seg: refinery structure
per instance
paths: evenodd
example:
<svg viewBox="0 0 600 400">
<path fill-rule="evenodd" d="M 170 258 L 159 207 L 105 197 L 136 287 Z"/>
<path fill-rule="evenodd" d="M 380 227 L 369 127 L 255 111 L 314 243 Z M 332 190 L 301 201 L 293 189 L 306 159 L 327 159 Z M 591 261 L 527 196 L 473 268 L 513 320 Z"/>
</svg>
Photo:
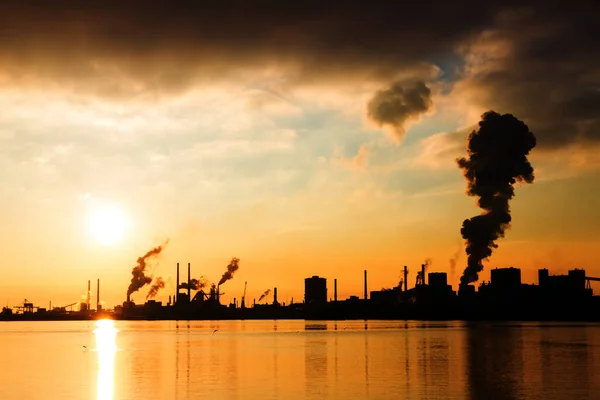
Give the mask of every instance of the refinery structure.
<svg viewBox="0 0 600 400">
<path fill-rule="evenodd" d="M 288 304 L 279 302 L 277 287 L 266 291 L 259 299 L 250 301 L 246 297 L 247 281 L 241 294 L 228 304 L 221 304 L 221 286 L 234 275 L 226 273 L 218 284 L 209 285 L 204 281 L 191 278 L 191 265 L 187 263 L 187 280 L 180 281 L 180 267 L 178 262 L 176 291 L 170 295 L 166 305 L 149 297 L 142 305 L 131 301 L 129 290 L 125 301 L 112 309 L 104 309 L 100 301 L 100 280 L 97 281 L 95 309 L 91 303 L 91 289 L 89 280 L 87 296 L 78 303 L 57 307 L 42 308 L 26 301 L 13 308 L 5 307 L 0 315 L 0 320 L 70 320 L 108 318 L 132 320 L 207 320 L 230 319 L 329 319 L 333 320 L 354 319 L 505 320 L 562 320 L 595 321 L 600 320 L 600 296 L 593 296 L 591 281 L 600 281 L 600 278 L 588 277 L 583 269 L 572 269 L 565 275 L 553 275 L 546 269 L 538 269 L 538 284 L 524 284 L 521 279 L 521 270 L 513 267 L 491 269 L 489 282 L 482 282 L 477 288 L 473 285 L 462 286 L 456 291 L 448 283 L 446 272 L 426 272 L 427 264 L 423 264 L 414 278 L 414 285 L 409 285 L 409 269 L 404 266 L 403 277 L 394 288 L 368 291 L 367 270 L 364 271 L 364 291 L 361 296 L 351 296 L 346 299 L 338 299 L 338 279 L 332 282 L 321 276 L 307 277 L 304 281 L 304 298 L 296 302 L 292 301 Z M 153 292 L 152 285 L 149 294 Z"/>
</svg>

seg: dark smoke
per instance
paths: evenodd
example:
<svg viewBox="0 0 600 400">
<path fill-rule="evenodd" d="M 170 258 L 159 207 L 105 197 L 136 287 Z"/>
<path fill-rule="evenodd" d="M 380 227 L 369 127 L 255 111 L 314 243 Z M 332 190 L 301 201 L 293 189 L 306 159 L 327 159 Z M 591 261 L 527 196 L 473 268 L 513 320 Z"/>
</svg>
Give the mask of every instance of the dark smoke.
<svg viewBox="0 0 600 400">
<path fill-rule="evenodd" d="M 514 196 L 514 184 L 518 182 L 532 183 L 534 179 L 533 168 L 527 159 L 527 155 L 536 146 L 536 138 L 525 124 L 510 114 L 498 114 L 492 110 L 483 114 L 477 131 L 473 131 L 468 138 L 468 158 L 461 158 L 457 160 L 459 167 L 464 170 L 464 175 L 468 182 L 467 195 L 478 197 L 478 206 L 483 209 L 483 213 L 470 219 L 464 220 L 461 232 L 462 236 L 466 241 L 467 265 L 461 278 L 460 286 L 463 287 L 478 280 L 478 274 L 483 268 L 483 261 L 491 256 L 493 248 L 497 248 L 496 240 L 503 237 L 506 229 L 510 227 L 511 218 L 509 204 L 510 199 Z"/>
<path fill-rule="evenodd" d="M 151 287 L 146 297 L 146 301 L 150 298 L 154 298 L 157 294 L 159 290 L 165 287 L 165 282 L 162 277 L 157 277 L 154 282 L 154 283 Z"/>
<path fill-rule="evenodd" d="M 219 286 L 223 284 L 227 281 L 233 278 L 233 274 L 239 269 L 239 259 L 234 257 L 232 259 L 227 267 L 227 271 L 223 274 L 217 286 Z"/>
<path fill-rule="evenodd" d="M 127 296 L 129 296 L 133 293 L 137 291 L 145 285 L 152 283 L 152 278 L 145 275 L 146 263 L 147 259 L 154 256 L 158 255 L 164 248 L 168 244 L 168 240 L 162 245 L 160 245 L 152 249 L 142 256 L 137 259 L 137 265 L 133 268 L 131 282 L 128 288 L 127 292 Z"/>
<path fill-rule="evenodd" d="M 419 81 L 415 82 L 395 82 L 387 89 L 378 91 L 369 102 L 367 106 L 368 117 L 381 126 L 388 126 L 392 128 L 396 140 L 399 144 L 403 139 L 405 132 L 405 124 L 412 119 L 416 119 L 433 107 L 433 103 L 431 99 L 431 90 L 422 82 Z"/>
<path fill-rule="evenodd" d="M 265 297 L 269 295 L 271 291 L 272 290 L 268 289 L 259 297 L 258 302 L 262 301 Z"/>
<path fill-rule="evenodd" d="M 199 279 L 191 279 L 190 281 L 189 288 L 192 290 L 199 290 L 207 286 L 208 282 L 204 277 L 200 277 Z M 179 289 L 188 289 L 188 284 L 187 282 L 183 282 L 179 284 Z"/>
<path fill-rule="evenodd" d="M 425 259 L 423 266 L 424 264 L 424 270 L 427 271 L 428 267 L 431 265 L 432 261 L 430 258 L 426 258 L 428 259 Z"/>
</svg>

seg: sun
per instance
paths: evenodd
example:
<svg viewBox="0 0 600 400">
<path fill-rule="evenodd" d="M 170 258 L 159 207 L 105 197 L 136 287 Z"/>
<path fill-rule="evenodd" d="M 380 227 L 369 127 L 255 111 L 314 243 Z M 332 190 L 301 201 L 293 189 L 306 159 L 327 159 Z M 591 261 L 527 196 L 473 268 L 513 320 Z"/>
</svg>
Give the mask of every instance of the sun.
<svg viewBox="0 0 600 400">
<path fill-rule="evenodd" d="M 93 236 L 100 244 L 114 244 L 121 241 L 123 239 L 127 225 L 127 221 L 121 210 L 113 207 L 96 208 L 91 216 L 90 229 Z"/>
</svg>

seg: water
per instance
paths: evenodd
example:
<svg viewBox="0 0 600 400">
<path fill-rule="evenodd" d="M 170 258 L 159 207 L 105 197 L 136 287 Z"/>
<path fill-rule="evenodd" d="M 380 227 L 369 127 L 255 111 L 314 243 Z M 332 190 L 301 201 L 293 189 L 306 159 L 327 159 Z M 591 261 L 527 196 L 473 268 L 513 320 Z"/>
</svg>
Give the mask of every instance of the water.
<svg viewBox="0 0 600 400">
<path fill-rule="evenodd" d="M 20 322 L 0 323 L 0 399 L 99 399 L 314 399 L 600 399 L 600 324 L 547 324 L 527 323 L 483 324 L 416 322 L 348 321 L 342 322 L 274 321 L 145 322 L 115 321 L 112 327 L 109 321 L 97 327 L 95 322 L 79 321 L 75 322 Z"/>
</svg>

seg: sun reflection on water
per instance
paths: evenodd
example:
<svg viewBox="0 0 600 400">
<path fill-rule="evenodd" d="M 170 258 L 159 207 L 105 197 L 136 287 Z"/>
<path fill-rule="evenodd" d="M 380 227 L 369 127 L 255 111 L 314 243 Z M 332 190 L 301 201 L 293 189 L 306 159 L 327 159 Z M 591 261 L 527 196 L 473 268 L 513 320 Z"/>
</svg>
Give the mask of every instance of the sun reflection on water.
<svg viewBox="0 0 600 400">
<path fill-rule="evenodd" d="M 94 331 L 96 339 L 96 348 L 99 366 L 97 384 L 97 400 L 113 400 L 114 396 L 114 360 L 117 349 L 116 342 L 116 334 L 120 331 L 114 327 L 114 321 L 110 320 L 98 320 Z"/>
</svg>

